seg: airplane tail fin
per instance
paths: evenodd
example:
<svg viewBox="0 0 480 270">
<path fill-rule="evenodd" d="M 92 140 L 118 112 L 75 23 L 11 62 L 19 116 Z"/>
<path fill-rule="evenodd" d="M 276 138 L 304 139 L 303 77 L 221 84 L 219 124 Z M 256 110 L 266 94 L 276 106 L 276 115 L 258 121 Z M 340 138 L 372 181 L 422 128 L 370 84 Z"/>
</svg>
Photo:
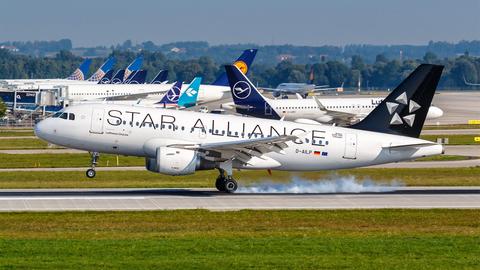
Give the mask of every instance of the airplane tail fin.
<svg viewBox="0 0 480 270">
<path fill-rule="evenodd" d="M 123 78 L 122 81 L 126 81 L 129 76 L 134 72 L 140 70 L 141 67 L 143 62 L 143 56 L 140 56 L 138 57 L 132 61 L 132 63 L 125 69 L 125 73 Z"/>
<path fill-rule="evenodd" d="M 114 71 L 115 70 L 111 69 L 110 70 L 106 72 L 104 76 L 98 81 L 98 84 L 110 84 L 113 77 L 113 73 Z"/>
<path fill-rule="evenodd" d="M 258 50 L 256 49 L 247 49 L 249 50 L 245 50 L 242 54 L 233 64 L 234 65 L 241 70 L 244 75 L 248 74 L 249 69 L 253 62 L 255 57 Z M 229 86 L 229 85 L 226 73 L 222 73 L 213 83 L 213 85 L 222 86 Z"/>
<path fill-rule="evenodd" d="M 263 118 L 268 117 L 274 119 L 280 119 L 279 115 L 273 110 L 267 100 L 257 89 L 251 82 L 240 70 L 240 69 L 233 65 L 227 65 L 225 67 L 232 96 L 237 112 L 243 114 L 256 116 L 260 114 Z"/>
<path fill-rule="evenodd" d="M 124 81 L 123 80 L 125 73 L 125 69 L 120 69 L 122 70 L 118 70 L 113 77 L 110 83 L 113 84 L 120 84 Z"/>
<path fill-rule="evenodd" d="M 166 107 L 174 105 L 172 106 L 177 106 L 179 99 L 181 91 L 182 83 L 183 82 L 179 81 L 175 83 L 169 91 L 167 91 L 160 101 L 157 103 L 155 104 L 163 104 L 165 108 Z"/>
<path fill-rule="evenodd" d="M 88 80 L 89 81 L 97 82 L 101 80 L 105 75 L 105 74 L 111 70 L 115 64 L 116 60 L 113 56 L 111 57 L 109 57 L 102 65 Z"/>
<path fill-rule="evenodd" d="M 68 77 L 66 78 L 69 80 L 85 80 L 87 74 L 89 70 L 92 60 L 93 59 L 85 59 L 79 67 Z"/>
<path fill-rule="evenodd" d="M 351 128 L 414 137 L 419 137 L 421 131 L 433 98 L 444 67 L 440 65 L 421 64 L 366 117 L 358 123 L 351 126 Z"/>
<path fill-rule="evenodd" d="M 123 83 L 128 84 L 144 84 L 146 80 L 147 72 L 146 70 L 138 70 L 130 75 L 129 80 L 128 78 L 126 82 Z"/>
<path fill-rule="evenodd" d="M 150 84 L 159 84 L 169 81 L 167 80 L 168 74 L 168 70 L 161 70 L 155 77 L 151 82 Z"/>
<path fill-rule="evenodd" d="M 178 106 L 187 108 L 190 107 L 195 106 L 197 102 L 198 94 L 202 79 L 202 77 L 195 77 L 192 81 L 188 87 L 180 96 L 178 102 Z"/>
</svg>

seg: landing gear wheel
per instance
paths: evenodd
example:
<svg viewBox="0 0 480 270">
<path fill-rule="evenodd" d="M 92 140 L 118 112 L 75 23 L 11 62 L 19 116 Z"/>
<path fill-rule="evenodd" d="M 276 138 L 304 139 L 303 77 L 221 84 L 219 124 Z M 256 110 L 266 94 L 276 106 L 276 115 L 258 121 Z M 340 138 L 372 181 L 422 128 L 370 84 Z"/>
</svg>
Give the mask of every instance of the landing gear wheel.
<svg viewBox="0 0 480 270">
<path fill-rule="evenodd" d="M 225 188 L 225 177 L 221 175 L 219 176 L 218 176 L 216 180 L 215 185 L 217 189 L 217 190 L 222 192 L 226 191 Z"/>
<path fill-rule="evenodd" d="M 96 171 L 93 169 L 88 169 L 86 172 L 86 176 L 89 178 L 94 178 L 96 175 Z"/>
<path fill-rule="evenodd" d="M 229 178 L 225 180 L 224 185 L 225 192 L 229 193 L 233 193 L 237 190 L 238 186 L 237 182 L 232 178 Z"/>
</svg>

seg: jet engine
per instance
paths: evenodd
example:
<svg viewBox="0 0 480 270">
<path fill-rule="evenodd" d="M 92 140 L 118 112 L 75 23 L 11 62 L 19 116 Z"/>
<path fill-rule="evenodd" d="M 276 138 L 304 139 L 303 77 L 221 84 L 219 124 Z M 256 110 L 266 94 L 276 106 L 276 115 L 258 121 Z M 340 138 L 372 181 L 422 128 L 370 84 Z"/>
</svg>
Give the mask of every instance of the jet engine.
<svg viewBox="0 0 480 270">
<path fill-rule="evenodd" d="M 178 175 L 184 175 L 193 174 L 196 170 L 209 169 L 215 168 L 215 163 L 202 159 L 199 155 L 197 151 L 179 148 L 162 146 L 164 147 L 158 147 L 156 151 L 156 157 L 152 158 L 146 157 L 146 169 L 150 171 L 164 174 L 177 176 Z"/>
</svg>

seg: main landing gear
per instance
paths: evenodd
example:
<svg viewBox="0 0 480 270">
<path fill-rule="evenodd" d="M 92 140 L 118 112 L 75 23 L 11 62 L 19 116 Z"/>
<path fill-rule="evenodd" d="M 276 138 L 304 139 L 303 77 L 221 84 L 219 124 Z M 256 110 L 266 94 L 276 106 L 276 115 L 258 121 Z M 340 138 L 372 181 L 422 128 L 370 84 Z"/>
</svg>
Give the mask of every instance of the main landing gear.
<svg viewBox="0 0 480 270">
<path fill-rule="evenodd" d="M 217 178 L 215 184 L 216 187 L 218 191 L 229 193 L 233 193 L 237 190 L 238 186 L 238 184 L 233 178 L 231 174 L 229 175 L 225 175 L 225 170 L 220 168 L 218 169 L 220 173 L 220 174 Z"/>
<path fill-rule="evenodd" d="M 86 176 L 89 178 L 93 178 L 97 175 L 96 174 L 95 168 L 98 162 L 98 160 L 100 156 L 98 152 L 92 152 L 91 168 L 86 171 Z"/>
</svg>

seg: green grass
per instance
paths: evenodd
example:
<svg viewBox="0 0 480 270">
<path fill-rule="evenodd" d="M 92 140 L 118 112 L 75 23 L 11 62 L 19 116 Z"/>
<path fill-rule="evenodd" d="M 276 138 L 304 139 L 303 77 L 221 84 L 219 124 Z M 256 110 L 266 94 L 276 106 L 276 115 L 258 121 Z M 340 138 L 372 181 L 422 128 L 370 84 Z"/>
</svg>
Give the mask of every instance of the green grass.
<svg viewBox="0 0 480 270">
<path fill-rule="evenodd" d="M 48 168 L 71 167 L 86 167 L 90 166 L 91 158 L 88 153 L 76 153 L 74 154 L 0 154 L 0 168 L 22 168 L 39 167 Z M 144 166 L 145 163 L 144 158 L 138 157 L 132 157 L 118 156 L 119 166 Z M 114 155 L 102 154 L 99 161 L 98 166 L 104 166 L 113 167 L 117 165 L 117 156 Z"/>
<path fill-rule="evenodd" d="M 467 124 L 459 124 L 455 125 L 434 125 L 424 126 L 423 129 L 428 130 L 438 130 L 455 129 L 480 129 L 480 125 L 472 124 L 473 125 Z"/>
<path fill-rule="evenodd" d="M 0 188 L 129 188 L 187 188 L 204 187 L 213 188 L 218 171 L 204 171 L 198 172 L 194 175 L 180 176 L 168 176 L 146 171 L 98 171 L 95 179 L 88 179 L 83 171 L 35 172 L 0 172 Z M 268 175 L 266 171 L 234 171 L 234 176 L 241 185 L 249 185 L 259 182 L 268 181 L 282 183 L 290 181 L 295 178 L 317 181 L 333 179 L 339 176 L 352 176 L 360 181 L 371 180 L 384 183 L 394 181 L 410 186 L 480 186 L 480 167 L 475 168 L 449 168 L 427 169 L 363 169 L 341 170 L 334 172 L 328 171 L 301 173 L 279 172 L 274 171 L 272 176 Z"/>
<path fill-rule="evenodd" d="M 28 136 L 35 136 L 34 132 L 30 130 L 14 131 L 6 131 L 0 130 L 0 137 L 11 137 Z"/>
<path fill-rule="evenodd" d="M 49 148 L 48 143 L 44 141 L 39 139 L 28 138 L 22 139 L 1 139 L 0 142 L 0 149 L 3 150 L 8 150 L 27 149 L 44 149 Z"/>
<path fill-rule="evenodd" d="M 480 132 L 479 130 L 479 135 L 421 135 L 420 138 L 423 139 L 432 141 L 436 142 L 437 137 L 438 138 L 449 138 L 449 145 L 480 145 L 480 142 L 475 142 L 473 138 L 478 137 L 480 136 Z"/>
<path fill-rule="evenodd" d="M 479 157 L 474 157 L 455 155 L 436 155 L 434 156 L 433 156 L 421 158 L 416 159 L 415 161 L 455 161 L 468 160 L 477 158 Z"/>
<path fill-rule="evenodd" d="M 4 213 L 0 214 L 0 268 L 43 269 L 49 268 L 64 269 L 90 269 L 94 268 L 121 269 L 328 269 L 334 268 L 353 269 L 477 269 L 480 264 L 480 210 L 413 210 L 263 211 L 210 212 L 202 210 L 181 211 L 129 212 Z"/>
</svg>

